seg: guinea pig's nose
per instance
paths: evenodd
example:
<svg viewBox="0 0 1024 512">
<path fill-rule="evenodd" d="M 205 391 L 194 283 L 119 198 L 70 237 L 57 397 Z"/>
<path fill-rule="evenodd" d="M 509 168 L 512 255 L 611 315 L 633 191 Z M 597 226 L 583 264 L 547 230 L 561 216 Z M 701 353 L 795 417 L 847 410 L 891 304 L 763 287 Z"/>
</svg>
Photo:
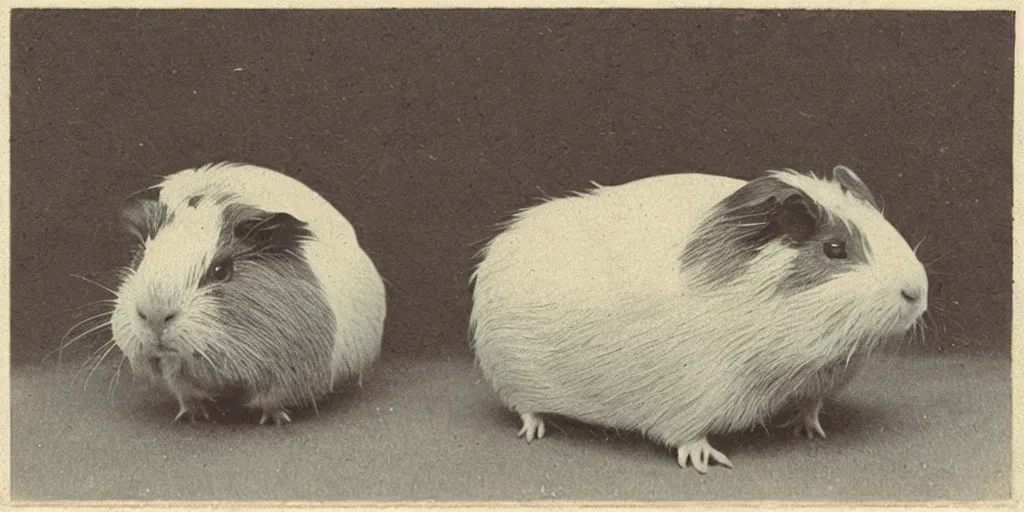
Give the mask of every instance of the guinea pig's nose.
<svg viewBox="0 0 1024 512">
<path fill-rule="evenodd" d="M 154 332 L 159 333 L 164 329 L 166 325 L 172 321 L 181 311 L 177 308 L 160 306 L 144 307 L 141 306 L 136 309 L 139 316 Z"/>
<path fill-rule="evenodd" d="M 909 302 L 915 302 L 921 298 L 922 293 L 920 287 L 907 285 L 909 286 L 904 286 L 901 290 L 901 296 Z"/>
</svg>

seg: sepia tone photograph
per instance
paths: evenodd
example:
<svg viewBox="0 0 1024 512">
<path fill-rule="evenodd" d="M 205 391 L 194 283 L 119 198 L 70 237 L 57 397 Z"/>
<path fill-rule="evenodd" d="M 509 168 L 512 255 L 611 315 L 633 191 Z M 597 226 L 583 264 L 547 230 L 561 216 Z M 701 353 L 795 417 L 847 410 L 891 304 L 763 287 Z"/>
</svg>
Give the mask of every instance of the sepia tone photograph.
<svg viewBox="0 0 1024 512">
<path fill-rule="evenodd" d="M 10 11 L 10 500 L 20 503 L 276 502 L 494 504 L 775 502 L 861 504 L 1009 502 L 1012 498 L 1013 161 L 1015 12 L 721 8 L 109 9 L 16 8 Z"/>
</svg>

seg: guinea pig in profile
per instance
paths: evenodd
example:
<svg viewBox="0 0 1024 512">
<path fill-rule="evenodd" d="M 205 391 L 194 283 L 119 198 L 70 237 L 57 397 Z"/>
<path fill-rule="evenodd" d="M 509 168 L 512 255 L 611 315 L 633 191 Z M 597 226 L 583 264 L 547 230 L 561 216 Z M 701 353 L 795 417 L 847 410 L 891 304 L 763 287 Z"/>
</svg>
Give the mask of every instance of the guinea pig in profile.
<svg viewBox="0 0 1024 512">
<path fill-rule="evenodd" d="M 168 175 L 157 186 L 159 198 L 134 200 L 124 212 L 124 221 L 139 242 L 131 265 L 122 272 L 110 324 L 114 342 L 127 359 L 133 372 L 163 384 L 177 399 L 180 409 L 175 419 L 209 417 L 203 404 L 228 390 L 243 390 L 245 407 L 261 412 L 260 424 L 272 420 L 277 424 L 290 422 L 289 409 L 314 406 L 343 379 L 360 378 L 379 355 L 386 308 L 384 283 L 367 254 L 361 248 L 351 224 L 324 198 L 294 178 L 262 167 L 238 164 L 213 164 Z"/>
<path fill-rule="evenodd" d="M 869 188 L 849 168 L 837 166 L 827 178 L 788 170 L 771 172 L 750 181 L 699 174 L 662 175 L 549 200 L 516 213 L 484 248 L 473 276 L 473 303 L 470 326 L 477 363 L 502 402 L 520 415 L 527 442 L 544 435 L 544 413 L 611 428 L 636 431 L 677 451 L 679 464 L 706 473 L 709 459 L 731 468 L 731 460 L 710 445 L 706 436 L 751 428 L 790 406 L 798 409 L 793 423 L 810 434 L 824 435 L 817 418 L 823 400 L 840 391 L 869 353 L 884 340 L 906 334 L 926 311 L 928 279 L 914 251 L 881 213 Z"/>
</svg>

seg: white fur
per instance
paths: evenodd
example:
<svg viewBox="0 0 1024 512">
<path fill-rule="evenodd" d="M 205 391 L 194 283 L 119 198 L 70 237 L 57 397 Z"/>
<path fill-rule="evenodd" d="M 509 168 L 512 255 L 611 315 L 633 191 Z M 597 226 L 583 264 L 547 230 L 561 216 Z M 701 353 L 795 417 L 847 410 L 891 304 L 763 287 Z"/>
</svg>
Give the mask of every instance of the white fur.
<svg viewBox="0 0 1024 512">
<path fill-rule="evenodd" d="M 196 289 L 196 285 L 211 261 L 220 232 L 223 207 L 208 201 L 200 202 L 197 209 L 184 207 L 189 196 L 231 193 L 238 197 L 231 203 L 244 203 L 269 212 L 286 212 L 307 224 L 315 239 L 305 245 L 305 259 L 323 290 L 336 323 L 335 344 L 332 356 L 332 380 L 362 374 L 379 355 L 386 309 L 384 284 L 373 263 L 359 245 L 353 227 L 330 203 L 298 180 L 277 172 L 251 165 L 217 164 L 178 172 L 165 178 L 160 185 L 159 201 L 168 205 L 175 215 L 174 224 L 146 242 L 145 256 L 136 272 L 127 274 L 121 286 L 112 321 L 114 339 L 136 369 L 145 354 L 154 350 L 155 337 L 135 313 L 136 304 L 152 306 L 154 301 L 182 306 L 183 318 L 173 323 L 172 328 L 215 334 L 217 327 L 204 317 L 203 311 L 210 311 L 211 299 Z M 243 346 L 247 340 L 230 340 Z"/>
<path fill-rule="evenodd" d="M 715 204 L 745 184 L 742 180 L 699 174 L 678 174 L 653 177 L 549 201 L 520 212 L 484 250 L 475 274 L 471 328 L 478 364 L 502 401 L 518 413 L 554 413 L 609 427 L 637 430 L 662 443 L 679 448 L 712 433 L 733 431 L 756 425 L 799 394 L 821 395 L 834 370 L 855 354 L 864 354 L 883 338 L 905 332 L 925 309 L 924 301 L 910 305 L 899 296 L 903 285 L 928 289 L 924 270 L 902 237 L 876 211 L 841 191 L 836 184 L 789 174 L 779 175 L 840 216 L 861 228 L 874 250 L 872 263 L 785 301 L 772 294 L 798 252 L 776 243 L 768 246 L 739 280 L 710 293 L 694 292 L 678 258 L 694 231 Z"/>
</svg>

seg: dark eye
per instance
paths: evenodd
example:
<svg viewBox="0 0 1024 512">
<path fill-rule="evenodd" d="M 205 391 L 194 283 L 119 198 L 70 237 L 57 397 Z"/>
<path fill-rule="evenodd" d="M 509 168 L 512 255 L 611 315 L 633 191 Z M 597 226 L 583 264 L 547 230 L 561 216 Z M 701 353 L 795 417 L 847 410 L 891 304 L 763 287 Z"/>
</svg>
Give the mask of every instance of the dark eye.
<svg viewBox="0 0 1024 512">
<path fill-rule="evenodd" d="M 226 281 L 233 275 L 233 262 L 230 260 L 225 260 L 218 263 L 213 266 L 210 271 L 210 280 L 216 282 Z"/>
<path fill-rule="evenodd" d="M 831 259 L 846 259 L 848 256 L 845 242 L 841 241 L 828 241 L 823 244 L 823 250 L 827 257 Z"/>
</svg>

